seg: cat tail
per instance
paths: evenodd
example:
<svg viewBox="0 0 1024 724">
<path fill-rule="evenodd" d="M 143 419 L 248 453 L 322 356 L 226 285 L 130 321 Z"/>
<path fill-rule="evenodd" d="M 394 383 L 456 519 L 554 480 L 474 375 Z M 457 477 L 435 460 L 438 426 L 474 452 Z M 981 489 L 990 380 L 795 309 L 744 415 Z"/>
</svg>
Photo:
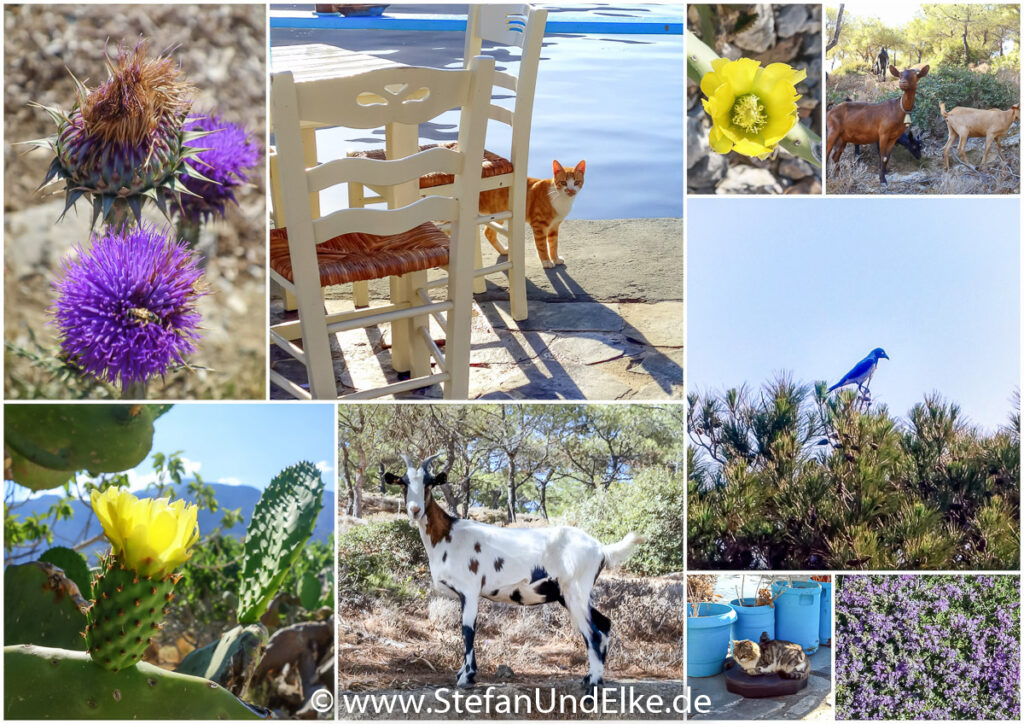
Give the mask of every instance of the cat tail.
<svg viewBox="0 0 1024 724">
<path fill-rule="evenodd" d="M 621 565 L 632 555 L 635 547 L 645 542 L 645 539 L 631 531 L 618 543 L 603 546 L 604 560 L 606 565 L 610 568 L 615 568 Z"/>
</svg>

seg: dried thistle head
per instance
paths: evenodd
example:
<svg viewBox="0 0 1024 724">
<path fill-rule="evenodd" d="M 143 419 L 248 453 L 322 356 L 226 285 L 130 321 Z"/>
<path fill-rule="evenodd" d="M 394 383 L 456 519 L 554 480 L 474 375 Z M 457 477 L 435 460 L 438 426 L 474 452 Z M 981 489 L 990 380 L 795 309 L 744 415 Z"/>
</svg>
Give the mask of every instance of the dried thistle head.
<svg viewBox="0 0 1024 724">
<path fill-rule="evenodd" d="M 147 58 L 148 42 L 142 39 L 131 50 L 121 44 L 115 58 L 105 55 L 109 78 L 93 91 L 84 93 L 85 87 L 80 85 L 78 102 L 86 128 L 93 136 L 108 142 L 127 144 L 141 144 L 157 125 L 185 116 L 190 108 L 195 89 L 192 84 L 182 79 L 181 67 L 169 56 L 163 55 L 151 59 Z"/>
<path fill-rule="evenodd" d="M 184 79 L 176 62 L 168 54 L 147 58 L 148 44 L 142 39 L 132 49 L 119 45 L 116 57 L 106 56 L 109 77 L 93 91 L 75 78 L 77 89 L 76 103 L 70 112 L 43 106 L 57 125 L 56 135 L 29 143 L 53 151 L 54 158 L 41 187 L 63 179 L 66 198 L 65 213 L 82 197 L 88 195 L 93 205 L 93 220 L 116 218 L 115 209 L 125 216 L 128 210 L 140 222 L 143 202 L 149 198 L 167 215 L 167 202 L 180 207 L 180 196 L 193 194 L 181 181 L 181 176 L 206 179 L 196 167 L 196 156 L 205 149 L 189 144 L 208 134 L 204 131 L 189 131 L 185 128 L 195 89 Z"/>
</svg>

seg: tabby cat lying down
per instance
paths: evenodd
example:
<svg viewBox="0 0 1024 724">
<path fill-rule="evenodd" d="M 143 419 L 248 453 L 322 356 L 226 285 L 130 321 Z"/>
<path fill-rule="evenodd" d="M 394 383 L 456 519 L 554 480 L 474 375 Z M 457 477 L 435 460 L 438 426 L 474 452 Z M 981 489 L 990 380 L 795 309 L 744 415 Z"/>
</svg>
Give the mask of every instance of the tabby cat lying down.
<svg viewBox="0 0 1024 724">
<path fill-rule="evenodd" d="M 804 679 L 808 677 L 810 665 L 807 655 L 799 644 L 781 640 L 770 640 L 766 632 L 762 632 L 759 643 L 748 640 L 733 641 L 733 658 L 745 673 L 751 676 L 776 673 L 783 679 Z"/>
</svg>

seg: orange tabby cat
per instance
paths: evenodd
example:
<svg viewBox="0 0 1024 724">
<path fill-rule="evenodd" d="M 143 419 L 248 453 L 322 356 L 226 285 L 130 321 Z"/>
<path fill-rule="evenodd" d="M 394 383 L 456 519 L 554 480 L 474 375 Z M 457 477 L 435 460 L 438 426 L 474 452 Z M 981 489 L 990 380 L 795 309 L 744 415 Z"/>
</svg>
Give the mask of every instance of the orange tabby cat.
<svg viewBox="0 0 1024 724">
<path fill-rule="evenodd" d="M 581 161 L 574 167 L 564 168 L 556 159 L 553 163 L 553 178 L 543 179 L 527 178 L 527 222 L 533 230 L 535 243 L 542 265 L 546 268 L 552 268 L 557 264 L 565 264 L 564 259 L 558 256 L 558 226 L 570 213 L 574 199 L 584 183 L 585 161 Z M 493 214 L 508 211 L 509 195 L 507 187 L 482 192 L 480 196 L 480 214 Z M 497 235 L 493 229 L 485 228 L 485 235 L 493 247 L 502 255 L 508 251 L 498 242 Z"/>
</svg>

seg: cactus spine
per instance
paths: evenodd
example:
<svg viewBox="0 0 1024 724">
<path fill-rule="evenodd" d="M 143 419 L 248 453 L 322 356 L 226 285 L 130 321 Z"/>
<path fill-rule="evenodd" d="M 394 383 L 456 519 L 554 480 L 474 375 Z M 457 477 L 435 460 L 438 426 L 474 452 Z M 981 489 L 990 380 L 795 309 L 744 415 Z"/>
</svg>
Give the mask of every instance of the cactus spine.
<svg viewBox="0 0 1024 724">
<path fill-rule="evenodd" d="M 256 622 L 265 611 L 312 532 L 323 503 L 322 499 L 324 484 L 321 473 L 311 462 L 301 462 L 280 472 L 266 488 L 256 506 L 246 534 L 245 551 L 239 596 L 238 620 L 242 625 Z"/>
</svg>

